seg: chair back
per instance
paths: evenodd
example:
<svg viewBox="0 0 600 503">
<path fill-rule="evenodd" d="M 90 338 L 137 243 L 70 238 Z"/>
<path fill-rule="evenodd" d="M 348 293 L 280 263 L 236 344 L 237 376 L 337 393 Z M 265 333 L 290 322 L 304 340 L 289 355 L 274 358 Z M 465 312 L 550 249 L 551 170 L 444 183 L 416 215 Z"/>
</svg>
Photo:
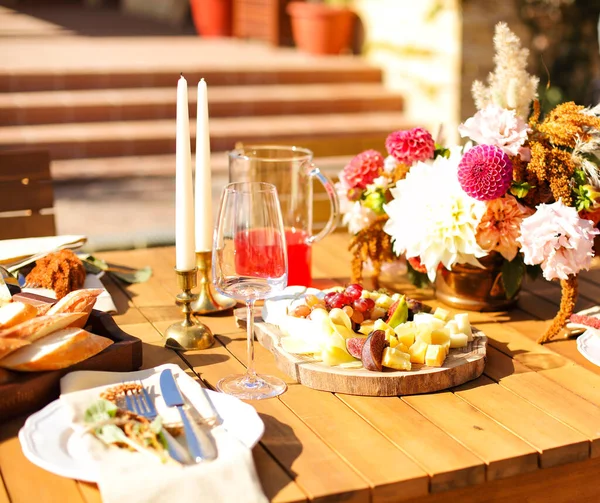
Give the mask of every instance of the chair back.
<svg viewBox="0 0 600 503">
<path fill-rule="evenodd" d="M 28 237 L 56 235 L 56 228 L 53 208 L 54 202 L 54 196 L 50 168 L 50 161 L 49 152 L 45 150 L 0 150 L 0 239 L 10 239 Z"/>
</svg>

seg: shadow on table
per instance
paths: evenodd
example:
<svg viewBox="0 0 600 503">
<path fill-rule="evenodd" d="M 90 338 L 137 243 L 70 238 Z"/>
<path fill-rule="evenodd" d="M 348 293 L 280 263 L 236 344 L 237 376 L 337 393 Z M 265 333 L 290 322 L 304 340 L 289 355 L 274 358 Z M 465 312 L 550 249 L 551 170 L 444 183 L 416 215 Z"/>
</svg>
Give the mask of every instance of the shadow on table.
<svg viewBox="0 0 600 503">
<path fill-rule="evenodd" d="M 264 476 L 272 473 L 273 467 L 267 466 L 267 463 L 277 463 L 289 476 L 292 480 L 296 480 L 297 474 L 292 468 L 293 463 L 299 456 L 303 449 L 301 442 L 295 434 L 292 428 L 269 414 L 258 413 L 265 425 L 265 432 L 260 442 L 262 446 L 271 456 L 272 460 L 265 460 L 255 453 L 254 457 L 258 473 L 262 474 L 261 481 L 266 494 L 271 495 L 276 495 L 285 487 L 289 484 L 289 480 L 284 477 Z"/>
</svg>

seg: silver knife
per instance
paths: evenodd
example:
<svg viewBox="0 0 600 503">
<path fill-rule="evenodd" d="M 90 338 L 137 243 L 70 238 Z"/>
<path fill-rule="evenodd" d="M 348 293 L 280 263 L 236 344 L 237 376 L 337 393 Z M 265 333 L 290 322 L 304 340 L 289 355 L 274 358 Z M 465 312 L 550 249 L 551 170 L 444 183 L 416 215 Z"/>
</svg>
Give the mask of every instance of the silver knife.
<svg viewBox="0 0 600 503">
<path fill-rule="evenodd" d="M 197 463 L 202 461 L 215 459 L 217 457 L 216 448 L 213 441 L 209 438 L 207 433 L 194 426 L 187 413 L 184 407 L 185 403 L 170 368 L 162 371 L 160 378 L 161 393 L 165 402 L 168 407 L 176 407 L 180 414 L 183 424 L 187 446 L 193 460 Z"/>
</svg>

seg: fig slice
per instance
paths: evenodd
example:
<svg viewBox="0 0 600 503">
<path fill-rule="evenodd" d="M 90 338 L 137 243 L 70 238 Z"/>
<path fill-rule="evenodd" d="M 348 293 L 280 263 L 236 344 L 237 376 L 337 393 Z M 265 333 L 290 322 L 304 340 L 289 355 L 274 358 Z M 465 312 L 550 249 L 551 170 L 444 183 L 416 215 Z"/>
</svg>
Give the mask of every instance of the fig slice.
<svg viewBox="0 0 600 503">
<path fill-rule="evenodd" d="M 362 348 L 361 357 L 362 362 L 365 369 L 373 371 L 382 371 L 382 362 L 384 350 L 389 344 L 385 337 L 385 332 L 382 330 L 374 330 L 367 338 Z"/>
<path fill-rule="evenodd" d="M 346 348 L 349 354 L 355 358 L 361 360 L 362 350 L 367 338 L 365 337 L 354 337 L 346 339 Z"/>
</svg>

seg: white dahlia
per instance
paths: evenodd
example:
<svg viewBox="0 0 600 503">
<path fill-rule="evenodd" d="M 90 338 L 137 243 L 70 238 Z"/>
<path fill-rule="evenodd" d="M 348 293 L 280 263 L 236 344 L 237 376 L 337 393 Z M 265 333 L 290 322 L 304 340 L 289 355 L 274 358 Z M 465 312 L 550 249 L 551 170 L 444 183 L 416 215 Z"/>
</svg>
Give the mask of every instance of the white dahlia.
<svg viewBox="0 0 600 503">
<path fill-rule="evenodd" d="M 482 267 L 477 259 L 488 254 L 477 243 L 476 234 L 478 225 L 486 211 L 486 204 L 470 197 L 462 189 L 458 181 L 457 169 L 462 153 L 461 149 L 454 149 L 449 159 L 439 156 L 431 163 L 419 162 L 411 168 L 405 179 L 398 181 L 395 188 L 390 190 L 394 200 L 383 206 L 389 217 L 383 230 L 392 237 L 394 250 L 397 255 L 405 254 L 407 258 L 418 257 L 427 270 L 430 280 L 434 281 L 437 269 L 440 264 L 450 270 L 454 264 L 464 263 Z"/>
</svg>

